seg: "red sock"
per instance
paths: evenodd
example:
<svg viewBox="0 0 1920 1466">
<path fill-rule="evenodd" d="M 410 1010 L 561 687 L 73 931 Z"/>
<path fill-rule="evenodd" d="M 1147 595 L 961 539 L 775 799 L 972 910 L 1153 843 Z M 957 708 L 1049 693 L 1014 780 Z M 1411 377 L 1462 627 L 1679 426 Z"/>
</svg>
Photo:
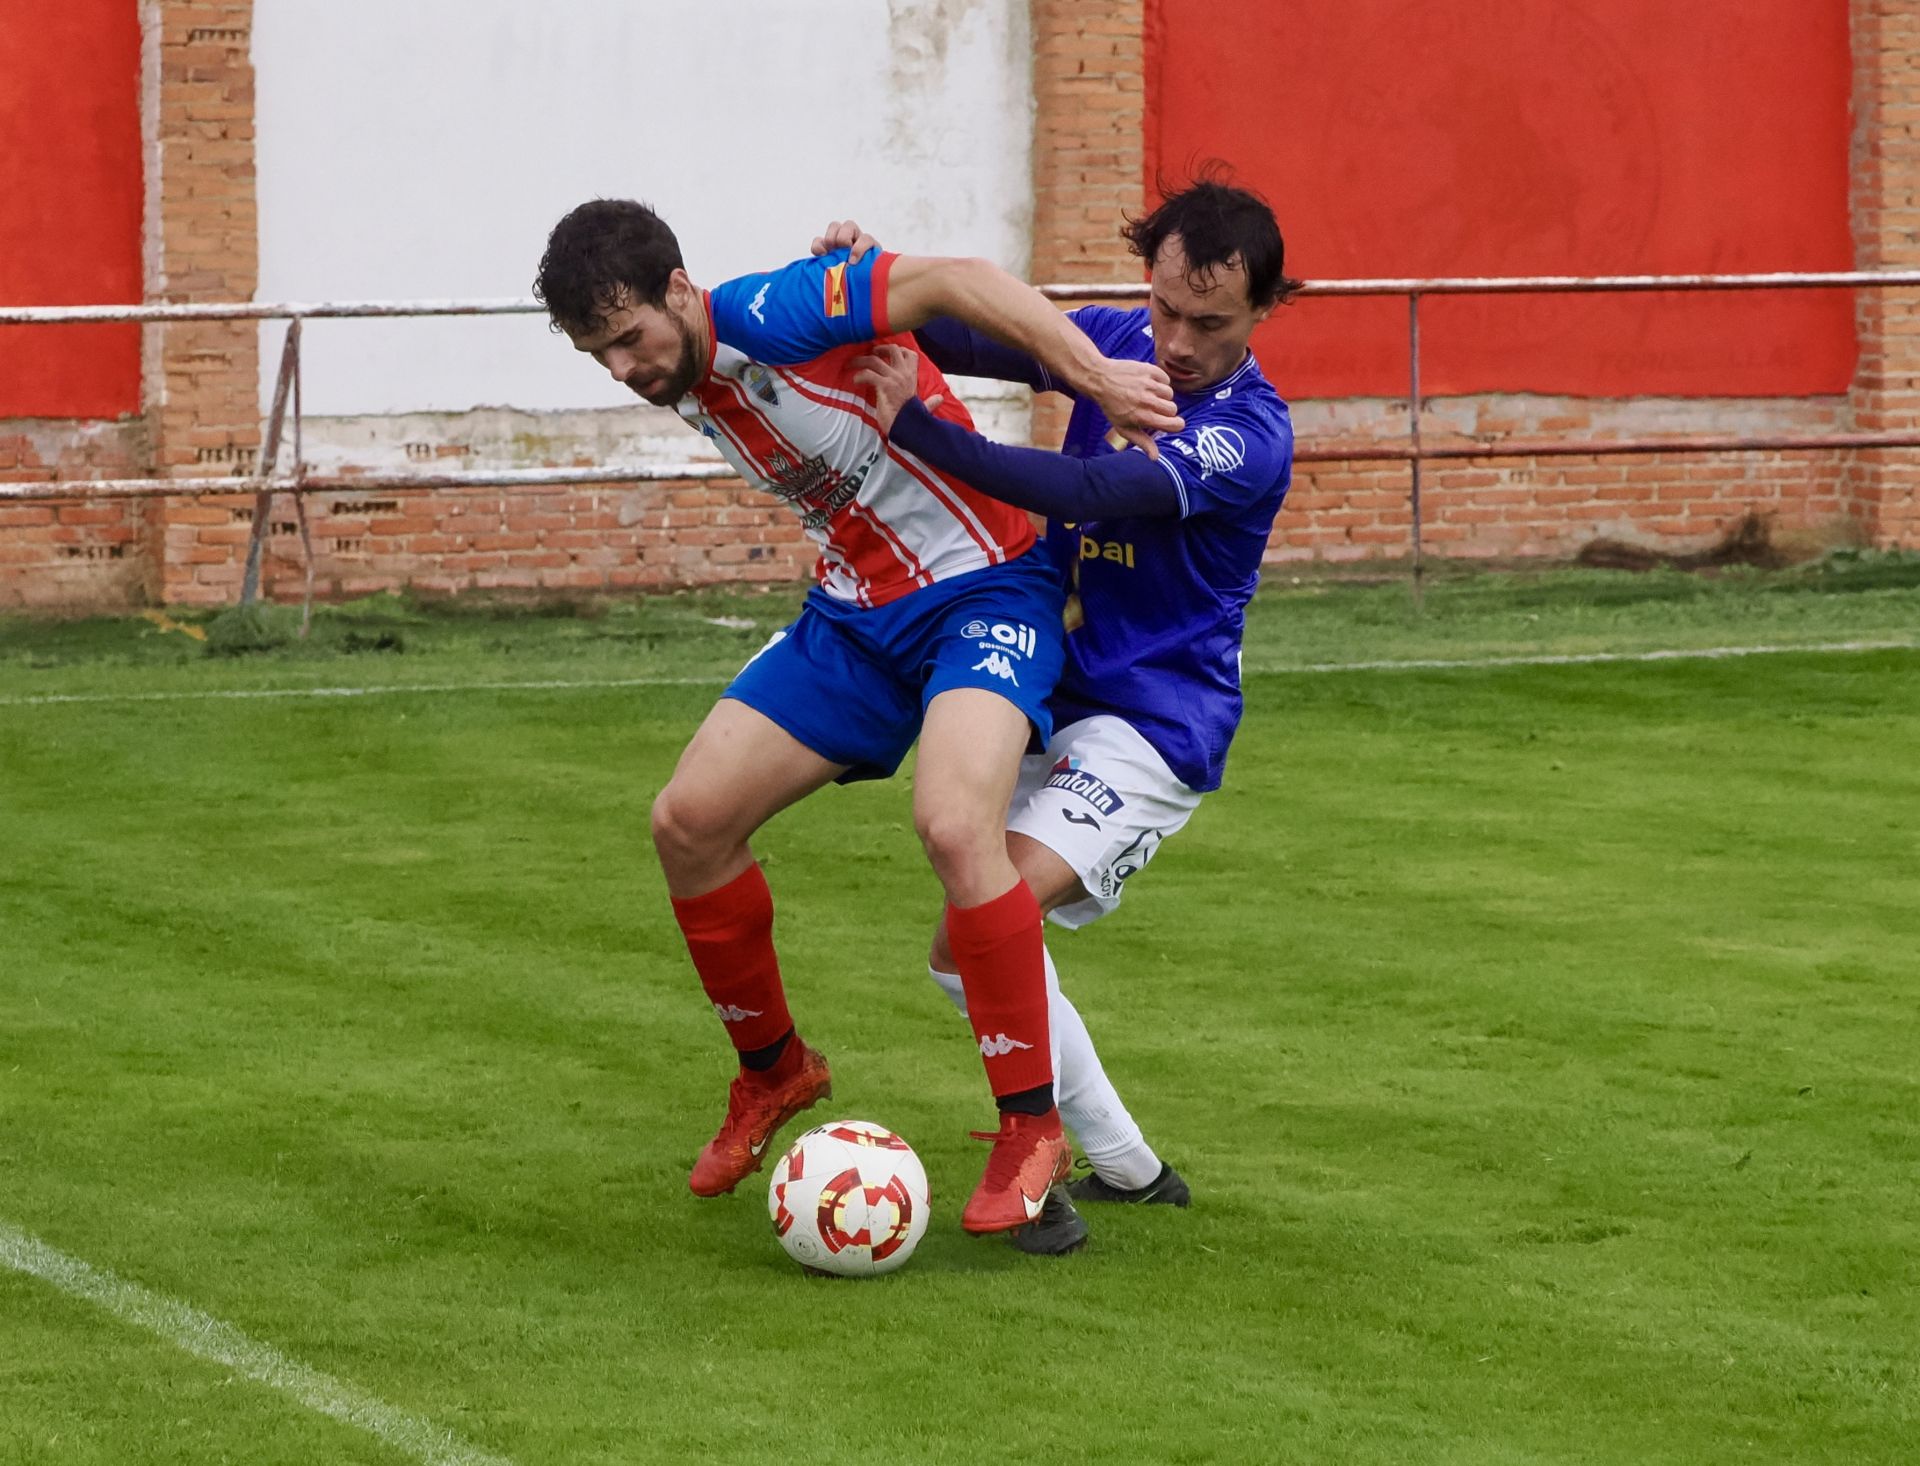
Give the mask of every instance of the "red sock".
<svg viewBox="0 0 1920 1466">
<path fill-rule="evenodd" d="M 734 880 L 704 895 L 671 901 L 704 990 L 726 1027 L 729 1038 L 737 1050 L 746 1051 L 770 1045 L 792 1028 L 772 939 L 773 902 L 761 868 L 756 862 Z"/>
<path fill-rule="evenodd" d="M 946 907 L 948 936 L 991 1087 L 997 1097 L 1051 1084 L 1052 1074 L 1041 911 L 1024 879 L 1000 896 L 975 907 Z"/>
</svg>

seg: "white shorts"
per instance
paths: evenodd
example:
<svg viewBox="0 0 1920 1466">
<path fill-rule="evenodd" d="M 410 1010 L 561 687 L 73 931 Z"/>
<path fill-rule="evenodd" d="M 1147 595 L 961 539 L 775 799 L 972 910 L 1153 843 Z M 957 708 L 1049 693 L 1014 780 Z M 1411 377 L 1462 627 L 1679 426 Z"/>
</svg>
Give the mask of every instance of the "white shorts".
<svg viewBox="0 0 1920 1466">
<path fill-rule="evenodd" d="M 1050 920 L 1069 929 L 1082 927 L 1118 906 L 1125 882 L 1151 860 L 1162 840 L 1186 824 L 1202 795 L 1181 783 L 1142 735 L 1120 717 L 1100 715 L 1057 728 L 1044 754 L 1026 756 L 1010 809 L 1007 827 L 1048 847 L 1074 870 L 1089 897 L 1054 909 Z"/>
</svg>

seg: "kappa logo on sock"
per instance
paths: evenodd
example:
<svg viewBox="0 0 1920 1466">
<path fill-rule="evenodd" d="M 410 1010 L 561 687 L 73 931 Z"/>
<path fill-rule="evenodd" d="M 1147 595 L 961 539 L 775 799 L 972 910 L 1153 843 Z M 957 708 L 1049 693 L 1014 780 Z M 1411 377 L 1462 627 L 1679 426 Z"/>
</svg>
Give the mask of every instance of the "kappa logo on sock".
<svg viewBox="0 0 1920 1466">
<path fill-rule="evenodd" d="M 715 1002 L 713 1006 L 716 1013 L 724 1022 L 734 1023 L 765 1015 L 760 1010 L 747 1010 L 734 1005 Z"/>
<path fill-rule="evenodd" d="M 979 1046 L 983 1057 L 1002 1057 L 1016 1050 L 1029 1050 L 1034 1046 L 1010 1038 L 1003 1032 L 997 1035 L 981 1036 Z"/>
</svg>

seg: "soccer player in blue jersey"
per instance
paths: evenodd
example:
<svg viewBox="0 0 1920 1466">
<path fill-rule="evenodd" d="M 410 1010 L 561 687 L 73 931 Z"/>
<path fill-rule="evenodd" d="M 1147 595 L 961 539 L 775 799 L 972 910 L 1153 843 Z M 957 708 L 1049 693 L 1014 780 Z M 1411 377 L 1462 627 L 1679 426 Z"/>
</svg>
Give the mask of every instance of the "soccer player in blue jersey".
<svg viewBox="0 0 1920 1466">
<path fill-rule="evenodd" d="M 1242 714 L 1239 668 L 1245 609 L 1291 475 L 1292 433 L 1288 410 L 1248 350 L 1251 331 L 1300 286 L 1284 274 L 1284 243 L 1269 206 L 1247 191 L 1208 179 L 1174 194 L 1124 232 L 1150 269 L 1149 305 L 1132 310 L 1086 307 L 1069 316 L 1108 357 L 1157 362 L 1170 376 L 1183 430 L 1156 436 L 1157 456 L 1123 443 L 1096 404 L 1077 395 L 1062 454 L 999 445 L 938 419 L 916 392 L 914 353 L 888 345 L 863 358 L 858 380 L 875 394 L 876 416 L 894 442 L 1004 501 L 1048 517 L 1047 545 L 1074 586 L 1065 666 L 1051 701 L 1056 729 L 1044 754 L 1027 758 L 1008 819 L 1008 853 L 1054 923 L 1076 928 L 1116 908 L 1125 884 L 1188 819 L 1204 793 L 1220 786 L 1227 749 Z M 1104 1072 L 1081 1018 L 1063 995 L 1048 957 L 1058 1105 L 1094 1169 L 1069 1189 L 1077 1199 L 1188 1204 L 1188 1185 L 1147 1143 Z M 1024 382 L 1037 390 L 1068 390 L 1038 363 L 948 319 L 917 329 L 918 346 L 946 372 Z M 930 956 L 933 977 L 964 1007 L 944 924 Z M 1085 1230 L 1076 1216 L 1049 1208 L 1048 1223 Z M 835 225 L 826 243 L 845 242 L 858 226 Z"/>
<path fill-rule="evenodd" d="M 1069 1157 L 1053 1095 L 1041 911 L 1006 853 L 1001 824 L 1029 738 L 1050 736 L 1045 699 L 1060 666 L 1062 590 L 1023 515 L 884 438 L 854 377 L 853 358 L 939 315 L 956 315 L 1046 361 L 1148 441 L 1155 427 L 1178 427 L 1165 377 L 1153 366 L 1103 356 L 1036 292 L 984 261 L 872 254 L 811 259 L 701 290 L 687 273 L 672 229 L 639 201 L 601 199 L 576 207 L 551 230 L 535 288 L 557 329 L 639 397 L 676 410 L 753 484 L 788 502 L 820 549 L 817 584 L 797 620 L 774 637 L 725 690 L 652 806 L 652 830 L 674 911 L 703 988 L 740 1060 L 723 1121 L 688 1175 L 695 1195 L 720 1196 L 760 1167 L 780 1125 L 831 1092 L 828 1063 L 795 1033 L 772 937 L 774 901 L 749 841 L 773 814 L 833 781 L 890 775 L 917 736 L 924 779 L 914 789 L 915 824 L 949 902 L 947 921 L 1000 1121 L 984 1176 L 960 1215 L 965 1230 L 988 1234 L 1030 1227 Z M 925 367 L 928 398 L 947 398 L 938 370 Z M 941 400 L 947 418 L 971 425 L 962 407 Z"/>
</svg>

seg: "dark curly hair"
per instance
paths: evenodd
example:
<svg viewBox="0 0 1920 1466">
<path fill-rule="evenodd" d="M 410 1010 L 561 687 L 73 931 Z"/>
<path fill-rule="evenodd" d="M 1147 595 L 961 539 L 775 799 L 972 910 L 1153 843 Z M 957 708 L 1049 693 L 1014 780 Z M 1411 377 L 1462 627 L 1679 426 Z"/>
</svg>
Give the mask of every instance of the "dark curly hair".
<svg viewBox="0 0 1920 1466">
<path fill-rule="evenodd" d="M 673 232 L 648 205 L 631 200 L 595 199 L 570 210 L 551 230 L 533 287 L 535 299 L 546 306 L 552 328 L 574 335 L 589 335 L 607 329 L 609 311 L 624 306 L 662 304 L 673 270 L 684 267 L 680 248 Z"/>
<path fill-rule="evenodd" d="M 1122 233 L 1133 253 L 1152 265 L 1167 237 L 1177 235 L 1192 274 L 1206 276 L 1238 260 L 1246 273 L 1249 299 L 1256 308 L 1288 302 L 1304 283 L 1284 275 L 1284 241 L 1270 206 L 1257 193 L 1225 182 L 1223 165 L 1207 165 L 1189 185 L 1169 192 L 1162 182 L 1163 203 L 1139 219 L 1129 216 Z"/>
</svg>

